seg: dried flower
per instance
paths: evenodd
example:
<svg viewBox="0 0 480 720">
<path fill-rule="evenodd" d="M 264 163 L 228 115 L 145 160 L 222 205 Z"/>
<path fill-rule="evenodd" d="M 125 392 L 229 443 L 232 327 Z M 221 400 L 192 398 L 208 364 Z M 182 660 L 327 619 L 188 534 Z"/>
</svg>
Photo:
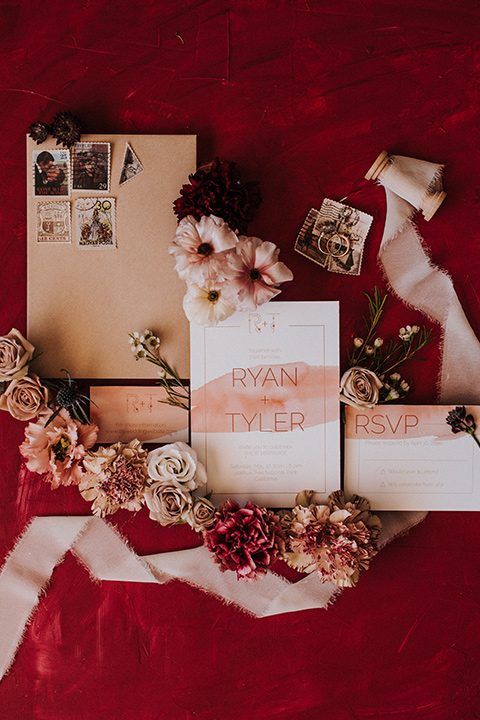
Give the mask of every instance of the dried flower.
<svg viewBox="0 0 480 720">
<path fill-rule="evenodd" d="M 144 494 L 145 502 L 150 511 L 149 516 L 163 526 L 186 521 L 193 504 L 193 500 L 189 491 L 185 488 L 173 483 L 159 481 L 152 484 L 148 487 Z"/>
<path fill-rule="evenodd" d="M 121 508 L 129 510 L 139 510 L 143 504 L 143 493 L 148 481 L 148 475 L 146 463 L 147 452 L 136 438 L 127 444 L 118 442 L 108 447 L 101 447 L 95 452 L 90 452 L 85 458 L 84 463 L 87 473 L 78 486 L 84 500 L 91 501 L 93 514 L 103 517 L 108 514 L 112 514 Z"/>
<path fill-rule="evenodd" d="M 47 138 L 50 131 L 49 126 L 45 123 L 38 121 L 36 121 L 29 126 L 29 136 L 36 141 L 37 145 L 43 143 Z"/>
<path fill-rule="evenodd" d="M 273 243 L 254 237 L 242 237 L 234 252 L 230 253 L 227 258 L 229 268 L 227 292 L 227 298 L 237 309 L 254 311 L 258 306 L 267 302 L 280 293 L 279 284 L 293 279 L 293 274 L 284 263 L 278 261 L 279 250 Z"/>
<path fill-rule="evenodd" d="M 446 421 L 451 427 L 452 432 L 456 434 L 464 432 L 472 436 L 472 437 L 480 448 L 480 442 L 475 434 L 476 430 L 476 424 L 472 414 L 467 415 L 465 406 L 458 406 L 447 413 Z"/>
<path fill-rule="evenodd" d="M 205 532 L 205 543 L 208 549 L 215 554 L 215 562 L 220 565 L 222 571 L 231 570 L 236 571 L 238 579 L 249 581 L 255 580 L 266 573 L 277 557 L 283 553 L 285 546 L 285 535 L 280 526 L 278 516 L 249 502 L 242 509 L 234 500 L 229 499 L 217 511 L 215 525 L 209 530 Z"/>
<path fill-rule="evenodd" d="M 77 117 L 73 115 L 71 111 L 66 111 L 62 112 L 58 112 L 55 116 L 51 128 L 52 136 L 57 139 L 57 145 L 62 143 L 64 147 L 70 148 L 71 146 L 80 141 L 80 122 Z"/>
<path fill-rule="evenodd" d="M 288 548 L 284 555 L 286 562 L 297 570 L 308 572 L 317 571 L 322 582 L 331 582 L 339 587 L 354 586 L 362 569 L 367 569 L 371 559 L 377 552 L 377 542 L 381 527 L 380 519 L 371 513 L 368 501 L 355 495 L 350 502 L 346 502 L 343 492 L 338 491 L 330 495 L 326 505 L 296 506 L 293 510 L 293 520 L 287 524 Z"/>
<path fill-rule="evenodd" d="M 28 366 L 33 356 L 35 349 L 33 345 L 27 341 L 17 329 L 14 328 L 5 336 L 0 337 L 0 381 L 8 381 L 22 377 L 26 375 L 28 371 Z"/>
<path fill-rule="evenodd" d="M 191 216 L 187 216 L 179 224 L 169 250 L 176 260 L 175 268 L 181 278 L 185 279 L 189 283 L 196 283 L 201 285 L 207 280 L 222 279 L 224 275 L 226 252 L 235 246 L 238 241 L 237 236 L 223 220 L 215 216 L 203 216 L 198 222 Z"/>
<path fill-rule="evenodd" d="M 51 424 L 47 428 L 45 424 L 49 413 L 44 414 L 34 423 L 29 423 L 25 430 L 25 439 L 20 448 L 20 452 L 27 460 L 26 465 L 29 470 L 40 474 L 47 473 L 45 479 L 51 483 L 53 490 L 61 485 L 78 484 L 84 475 L 83 461 L 86 455 L 87 450 L 92 447 L 96 440 L 99 428 L 95 425 L 82 424 L 71 418 L 66 410 L 62 409 Z"/>
<path fill-rule="evenodd" d="M 340 400 L 346 404 L 356 407 L 361 407 L 372 408 L 378 403 L 379 397 L 379 391 L 383 384 L 379 379 L 376 374 L 367 369 L 358 366 L 351 368 L 344 373 L 341 379 L 340 386 Z"/>
<path fill-rule="evenodd" d="M 216 508 L 210 500 L 205 497 L 200 497 L 195 500 L 186 518 L 186 520 L 191 527 L 197 532 L 201 532 L 212 526 L 216 520 L 215 516 L 216 512 Z"/>
<path fill-rule="evenodd" d="M 203 216 L 214 215 L 223 219 L 234 231 L 244 233 L 247 229 L 247 225 L 252 219 L 261 202 L 261 197 L 258 187 L 258 182 L 241 183 L 239 173 L 234 162 L 228 163 L 216 158 L 212 164 L 200 168 L 195 174 L 189 176 L 189 183 L 184 185 L 180 192 L 180 196 L 174 203 L 174 211 L 180 220 L 189 215 L 198 220 Z"/>
<path fill-rule="evenodd" d="M 183 442 L 176 442 L 156 449 L 148 453 L 147 459 L 149 476 L 155 482 L 162 482 L 176 485 L 190 491 L 206 485 L 207 477 L 204 466 L 198 461 L 196 451 Z"/>
<path fill-rule="evenodd" d="M 205 283 L 203 287 L 193 284 L 189 286 L 183 301 L 183 306 L 186 316 L 189 321 L 199 325 L 211 327 L 228 318 L 234 313 L 235 309 L 225 297 L 226 283 L 212 280 Z"/>
<path fill-rule="evenodd" d="M 14 418 L 23 421 L 31 420 L 46 410 L 49 398 L 48 391 L 41 383 L 37 375 L 33 374 L 30 376 L 25 376 L 10 382 L 4 393 L 0 395 L 0 409 L 8 411 Z"/>
</svg>

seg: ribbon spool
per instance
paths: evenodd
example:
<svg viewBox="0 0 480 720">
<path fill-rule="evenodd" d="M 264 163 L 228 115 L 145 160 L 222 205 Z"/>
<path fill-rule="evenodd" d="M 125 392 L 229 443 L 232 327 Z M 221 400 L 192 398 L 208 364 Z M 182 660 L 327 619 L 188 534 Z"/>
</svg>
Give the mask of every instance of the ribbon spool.
<svg viewBox="0 0 480 720">
<path fill-rule="evenodd" d="M 439 174 L 435 169 L 441 167 L 431 163 L 401 156 L 390 156 L 387 151 L 382 151 L 365 175 L 365 179 L 377 181 L 397 195 L 403 198 L 417 209 L 422 211 L 423 217 L 428 221 L 432 218 L 446 197 Z"/>
</svg>

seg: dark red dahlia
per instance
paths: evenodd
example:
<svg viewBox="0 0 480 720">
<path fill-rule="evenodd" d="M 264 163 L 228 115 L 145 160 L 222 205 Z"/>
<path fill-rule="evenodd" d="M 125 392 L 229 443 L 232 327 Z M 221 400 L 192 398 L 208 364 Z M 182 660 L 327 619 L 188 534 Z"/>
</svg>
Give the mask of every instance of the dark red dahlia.
<svg viewBox="0 0 480 720">
<path fill-rule="evenodd" d="M 221 218 L 236 232 L 243 234 L 247 232 L 248 223 L 251 222 L 261 202 L 261 197 L 257 182 L 252 181 L 245 183 L 241 182 L 240 175 L 235 162 L 225 162 L 216 158 L 213 163 L 202 167 L 189 177 L 190 182 L 182 187 L 179 198 L 174 202 L 174 211 L 179 220 L 191 214 L 197 221 L 203 216 L 214 215 Z"/>
<path fill-rule="evenodd" d="M 238 580 L 252 581 L 265 574 L 268 569 L 279 555 L 283 553 L 285 548 L 285 535 L 279 524 L 279 518 L 271 512 L 261 508 L 249 502 L 242 509 L 234 500 L 229 499 L 217 510 L 215 526 L 204 533 L 205 543 L 208 549 L 215 554 L 215 562 L 219 564 L 222 571 L 231 570 L 236 571 Z"/>
<path fill-rule="evenodd" d="M 58 112 L 55 116 L 51 128 L 52 136 L 57 139 L 57 145 L 62 143 L 64 147 L 70 148 L 73 145 L 80 140 L 80 122 L 77 117 L 73 115 L 71 111 L 67 111 L 63 112 Z"/>
<path fill-rule="evenodd" d="M 31 124 L 29 128 L 29 136 L 36 141 L 37 145 L 43 143 L 47 138 L 50 131 L 49 126 L 45 123 L 38 121 Z"/>
</svg>

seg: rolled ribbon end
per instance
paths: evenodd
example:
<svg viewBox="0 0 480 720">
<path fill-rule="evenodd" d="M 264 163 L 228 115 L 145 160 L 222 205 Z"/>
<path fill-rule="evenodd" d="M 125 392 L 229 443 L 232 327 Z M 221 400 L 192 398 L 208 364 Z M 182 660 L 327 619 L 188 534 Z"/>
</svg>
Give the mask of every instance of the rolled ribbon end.
<svg viewBox="0 0 480 720">
<path fill-rule="evenodd" d="M 436 192 L 428 194 L 422 204 L 421 210 L 424 217 L 426 221 L 431 220 L 433 216 L 436 212 L 442 203 L 446 196 L 446 192 L 438 190 Z"/>
<path fill-rule="evenodd" d="M 370 180 L 374 181 L 378 179 L 383 171 L 390 161 L 390 157 L 387 151 L 383 150 L 379 155 L 368 171 L 364 176 L 366 180 Z"/>
</svg>

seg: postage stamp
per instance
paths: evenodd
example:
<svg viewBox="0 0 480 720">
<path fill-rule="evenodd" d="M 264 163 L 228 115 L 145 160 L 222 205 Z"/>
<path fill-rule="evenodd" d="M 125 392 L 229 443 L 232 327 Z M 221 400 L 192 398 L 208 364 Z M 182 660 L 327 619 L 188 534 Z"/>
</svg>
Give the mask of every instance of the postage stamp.
<svg viewBox="0 0 480 720">
<path fill-rule="evenodd" d="M 98 246 L 109 247 L 116 247 L 115 212 L 115 198 L 80 198 L 76 199 L 74 203 L 76 223 L 76 236 L 78 245 L 88 247 Z"/>
<path fill-rule="evenodd" d="M 33 158 L 34 186 L 34 195 L 37 197 L 54 196 L 69 196 L 69 181 L 70 155 L 68 149 L 51 149 L 53 150 L 33 151 Z"/>
<path fill-rule="evenodd" d="M 120 177 L 119 184 L 120 186 L 144 171 L 144 168 L 138 157 L 128 142 L 126 144 Z"/>
<path fill-rule="evenodd" d="M 109 192 L 110 164 L 110 143 L 104 142 L 79 142 L 74 145 L 72 152 L 72 190 L 93 190 L 105 192 Z"/>
<path fill-rule="evenodd" d="M 70 202 L 60 201 L 57 202 L 39 202 L 36 207 L 37 219 L 37 243 L 71 243 L 70 222 Z"/>
<path fill-rule="evenodd" d="M 328 271 L 354 275 L 360 275 L 365 242 L 373 217 L 344 204 L 325 198 L 319 211 L 311 208 L 294 244 L 296 251 L 320 265 Z"/>
</svg>

